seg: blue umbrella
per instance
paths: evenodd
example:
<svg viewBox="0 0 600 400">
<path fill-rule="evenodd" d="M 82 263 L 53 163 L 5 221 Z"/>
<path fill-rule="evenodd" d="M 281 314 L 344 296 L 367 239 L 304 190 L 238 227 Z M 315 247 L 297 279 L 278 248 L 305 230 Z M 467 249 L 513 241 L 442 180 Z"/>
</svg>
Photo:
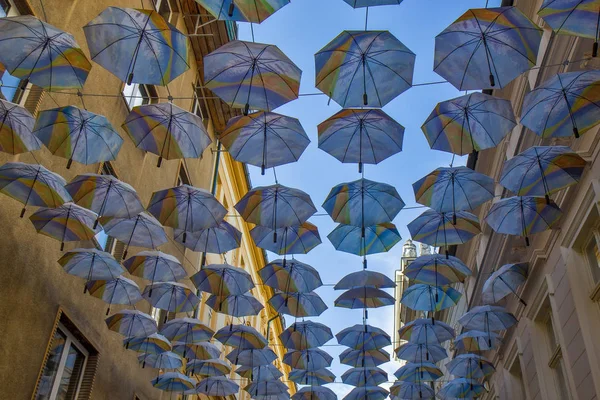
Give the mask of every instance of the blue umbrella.
<svg viewBox="0 0 600 400">
<path fill-rule="evenodd" d="M 290 292 L 305 293 L 310 292 L 323 285 L 319 274 L 317 270 L 309 265 L 293 259 L 288 261 L 279 259 L 269 263 L 259 270 L 259 274 L 262 280 L 263 284 L 278 290 L 289 293 Z"/>
<path fill-rule="evenodd" d="M 234 371 L 240 376 L 248 379 L 252 381 L 276 380 L 282 377 L 283 373 L 277 369 L 274 365 L 270 364 L 259 366 L 250 367 L 252 366 L 241 366 Z"/>
<path fill-rule="evenodd" d="M 459 378 L 450 381 L 441 388 L 438 393 L 439 398 L 443 400 L 461 399 L 464 398 L 469 399 L 481 397 L 480 396 L 487 392 L 484 385 L 470 379 Z"/>
<path fill-rule="evenodd" d="M 234 347 L 241 350 L 258 349 L 264 348 L 267 344 L 266 338 L 253 327 L 245 325 L 237 325 L 231 324 L 219 329 L 213 337 L 224 345 Z"/>
<path fill-rule="evenodd" d="M 212 336 L 214 335 L 214 331 L 197 319 L 189 318 L 177 318 L 168 321 L 160 328 L 160 333 L 167 338 L 174 344 L 179 344 L 192 345 L 211 340 Z"/>
<path fill-rule="evenodd" d="M 292 396 L 292 400 L 337 400 L 337 395 L 330 389 L 326 387 L 322 386 L 310 386 L 308 387 L 302 387 Z"/>
<path fill-rule="evenodd" d="M 343 0 L 354 8 L 372 7 L 376 6 L 389 5 L 399 5 L 404 0 Z"/>
<path fill-rule="evenodd" d="M 255 297 L 248 293 L 244 294 L 232 294 L 225 296 L 210 295 L 206 301 L 206 305 L 212 308 L 216 312 L 236 317 L 257 316 L 264 307 Z"/>
<path fill-rule="evenodd" d="M 403 325 L 399 330 L 399 339 L 418 344 L 440 344 L 446 341 L 453 339 L 455 335 L 454 329 L 447 324 L 440 321 L 436 321 L 430 318 L 422 319 L 417 319 Z"/>
<path fill-rule="evenodd" d="M 284 6 L 289 4 L 289 0 L 266 0 L 258 1 L 236 0 L 198 0 L 199 4 L 210 13 L 218 20 L 246 22 L 261 24 L 267 18 Z"/>
<path fill-rule="evenodd" d="M 495 372 L 495 367 L 491 362 L 479 355 L 473 354 L 461 354 L 455 356 L 451 361 L 446 364 L 446 366 L 448 373 L 456 377 L 472 379 L 480 379 L 487 378 Z"/>
<path fill-rule="evenodd" d="M 446 349 L 440 345 L 433 343 L 429 344 L 425 343 L 420 343 L 422 344 L 408 342 L 403 344 L 395 350 L 396 354 L 398 358 L 410 362 L 429 362 L 436 363 L 448 357 Z"/>
<path fill-rule="evenodd" d="M 200 268 L 202 269 L 190 278 L 198 290 L 219 296 L 236 295 L 245 293 L 255 287 L 254 283 L 250 274 L 242 268 L 233 266 L 226 264 L 211 264 Z"/>
<path fill-rule="evenodd" d="M 231 371 L 228 363 L 222 360 L 218 359 L 210 359 L 208 360 L 193 360 L 189 361 L 186 365 L 186 373 L 191 375 L 206 376 L 222 376 L 229 375 Z"/>
<path fill-rule="evenodd" d="M 390 354 L 384 350 L 380 349 L 367 350 L 359 349 L 358 350 L 350 348 L 345 350 L 339 355 L 340 363 L 354 367 L 376 367 L 389 361 L 390 361 Z"/>
<path fill-rule="evenodd" d="M 304 321 L 302 322 L 296 322 L 284 330 L 279 336 L 279 338 L 283 346 L 288 349 L 301 350 L 305 350 L 321 346 L 333 338 L 333 336 L 330 328 L 323 324 L 312 321 Z"/>
<path fill-rule="evenodd" d="M 296 317 L 302 317 L 319 316 L 328 308 L 319 295 L 313 292 L 306 293 L 277 293 L 268 300 L 269 303 L 277 313 L 289 315 Z"/>
<path fill-rule="evenodd" d="M 385 389 L 379 386 L 363 386 L 359 387 L 356 387 L 349 392 L 342 400 L 382 400 L 386 399 L 389 394 L 388 390 Z"/>
<path fill-rule="evenodd" d="M 290 397 L 289 393 L 278 393 L 280 394 L 268 395 L 254 395 L 252 398 L 256 400 L 290 400 L 291 397 Z"/>
<path fill-rule="evenodd" d="M 286 353 L 283 358 L 283 363 L 288 365 L 293 369 L 316 370 L 330 367 L 333 359 L 329 354 L 322 350 L 317 348 L 309 348 L 311 349 L 299 350 L 293 350 Z"/>
<path fill-rule="evenodd" d="M 401 381 L 414 382 L 418 383 L 423 382 L 434 381 L 443 376 L 443 373 L 435 364 L 427 362 L 421 363 L 408 363 L 401 367 L 394 373 L 397 379 Z"/>
<path fill-rule="evenodd" d="M 334 290 L 338 290 L 351 289 L 365 287 L 370 287 L 379 289 L 392 288 L 396 288 L 396 283 L 386 275 L 379 272 L 363 269 L 363 270 L 345 275 L 334 287 Z"/>
<path fill-rule="evenodd" d="M 330 241 L 337 250 L 361 256 L 365 256 L 369 254 L 375 254 L 389 251 L 394 246 L 402 239 L 395 225 L 390 222 L 365 227 L 365 234 L 363 238 L 362 233 L 362 228 L 350 225 L 340 224 L 327 236 Z"/>
<path fill-rule="evenodd" d="M 0 99 L 0 151 L 12 154 L 17 154 L 34 151 L 40 149 L 41 143 L 37 137 L 32 132 L 35 123 L 35 119 L 27 109 L 16 104 Z"/>
<path fill-rule="evenodd" d="M 127 257 L 129 246 L 136 246 L 153 249 L 167 242 L 168 240 L 163 227 L 160 222 L 151 215 L 144 211 L 136 216 L 129 218 L 121 218 L 119 217 L 102 219 L 104 230 L 106 234 L 119 240 L 125 244 L 125 249 L 123 253 L 123 260 Z"/>
<path fill-rule="evenodd" d="M 177 281 L 187 277 L 187 273 L 183 266 L 176 257 L 159 251 L 142 251 L 124 261 L 123 264 L 131 275 L 139 277 L 151 281 L 151 285 L 155 282 Z M 153 294 L 150 291 L 150 296 Z"/>
<path fill-rule="evenodd" d="M 388 377 L 387 372 L 377 367 L 362 367 L 358 368 L 352 368 L 343 373 L 341 377 L 343 382 L 343 383 L 354 386 L 375 386 L 387 381 Z"/>
<path fill-rule="evenodd" d="M 162 369 L 178 369 L 183 366 L 183 362 L 182 358 L 178 355 L 170 351 L 159 354 L 149 354 L 145 353 L 138 356 L 139 363 L 151 368 Z"/>
<path fill-rule="evenodd" d="M 263 381 L 255 382 L 251 383 L 244 388 L 250 395 L 250 397 L 261 396 L 274 395 L 278 395 L 284 393 L 288 393 L 288 388 L 285 384 L 278 380 L 271 380 L 269 381 Z"/>
<path fill-rule="evenodd" d="M 242 238 L 241 232 L 224 220 L 215 226 L 193 232 L 180 229 L 174 229 L 173 236 L 176 242 L 191 250 L 198 252 L 203 252 L 217 254 L 223 254 L 229 251 L 240 247 Z M 183 236 L 186 236 L 186 242 L 183 242 Z"/>
<path fill-rule="evenodd" d="M 177 372 L 167 372 L 160 375 L 156 378 L 151 381 L 152 385 L 156 388 L 168 392 L 184 392 L 188 390 L 193 389 L 197 383 L 196 380 L 181 373 Z"/>
<path fill-rule="evenodd" d="M 106 319 L 105 322 L 108 328 L 113 331 L 117 332 L 127 337 L 145 337 L 157 332 L 158 329 L 156 321 L 149 315 L 140 311 L 124 309 L 117 312 Z"/>
<path fill-rule="evenodd" d="M 353 309 L 365 309 L 365 318 L 366 316 L 366 308 L 376 308 L 393 305 L 395 301 L 394 297 L 382 290 L 374 287 L 363 286 L 361 287 L 356 287 L 348 290 L 343 293 L 334 301 L 334 306 Z"/>
<path fill-rule="evenodd" d="M 188 360 L 195 359 L 212 359 L 220 357 L 221 351 L 217 346 L 211 343 L 207 342 L 199 342 L 194 344 L 174 343 L 173 346 L 173 352 Z"/>
<path fill-rule="evenodd" d="M 254 367 L 271 364 L 277 357 L 273 350 L 267 347 L 260 349 L 235 349 L 226 355 L 226 359 L 235 365 L 239 365 L 247 367 Z"/>
<path fill-rule="evenodd" d="M 486 306 L 476 306 L 462 316 L 458 321 L 465 329 L 482 331 L 487 332 L 495 332 L 507 329 L 514 325 L 518 322 L 514 315 L 502 307 L 485 305 Z"/>
<path fill-rule="evenodd" d="M 256 226 L 249 232 L 257 247 L 273 252 L 279 255 L 294 254 L 306 254 L 321 243 L 320 235 L 316 226 L 307 221 L 299 225 L 281 228 L 275 230 L 262 226 Z M 279 238 L 276 241 L 272 240 L 273 237 Z"/>
<path fill-rule="evenodd" d="M 171 350 L 171 345 L 170 341 L 160 334 L 155 333 L 145 337 L 139 337 L 127 338 L 124 340 L 125 348 L 131 350 L 141 353 L 148 354 L 161 354 L 167 352 Z"/>
<path fill-rule="evenodd" d="M 114 279 L 124 273 L 123 267 L 114 258 L 110 253 L 105 252 L 95 249 L 75 249 L 65 253 L 57 262 L 63 267 L 67 273 L 88 280 L 109 280 Z"/>
<path fill-rule="evenodd" d="M 224 376 L 216 376 L 214 377 L 209 377 L 199 381 L 195 388 L 185 392 L 185 394 L 191 395 L 196 394 L 203 394 L 210 397 L 225 397 L 237 394 L 239 390 L 239 385 Z"/>
<path fill-rule="evenodd" d="M 391 338 L 384 330 L 370 325 L 362 324 L 358 324 L 351 327 L 346 328 L 336 334 L 336 338 L 339 344 L 355 349 L 362 349 L 367 350 L 380 349 L 389 346 L 391 343 Z"/>
<path fill-rule="evenodd" d="M 486 332 L 475 330 L 470 330 L 456 337 L 454 341 L 454 345 L 457 350 L 469 352 L 490 350 L 499 347 L 502 343 L 499 335 L 494 332 Z"/>
<path fill-rule="evenodd" d="M 522 263 L 506 264 L 493 272 L 485 282 L 482 289 L 482 300 L 484 304 L 491 304 L 496 303 L 511 293 L 518 297 L 521 303 L 525 306 L 528 305 L 517 294 L 518 287 L 524 283 L 528 276 L 528 271 L 529 263 Z"/>
<path fill-rule="evenodd" d="M 422 383 L 417 383 L 402 381 L 396 381 L 390 388 L 390 392 L 392 396 L 392 399 L 413 400 L 429 400 L 435 398 L 435 393 L 433 389 L 426 384 Z"/>
<path fill-rule="evenodd" d="M 157 282 L 146 287 L 142 295 L 151 305 L 162 310 L 178 313 L 183 312 L 187 312 L 195 310 L 200 301 L 199 297 L 187 286 L 183 284 L 175 282 Z M 165 323 L 168 316 L 169 315 L 165 315 Z"/>
<path fill-rule="evenodd" d="M 460 292 L 450 286 L 443 287 L 424 284 L 414 284 L 405 289 L 400 300 L 400 302 L 409 308 L 415 310 L 432 312 L 444 310 L 445 309 L 456 305 L 462 296 Z"/>
<path fill-rule="evenodd" d="M 298 384 L 303 385 L 318 386 L 334 382 L 335 376 L 332 372 L 327 369 L 322 369 L 311 371 L 312 370 L 292 369 L 288 375 L 288 379 Z"/>
<path fill-rule="evenodd" d="M 86 288 L 89 294 L 100 299 L 109 304 L 106 314 L 107 316 L 110 312 L 110 305 L 115 304 L 120 304 L 133 306 L 142 299 L 138 285 L 133 281 L 122 276 L 116 278 L 111 280 L 104 280 L 88 281 L 86 284 Z"/>
<path fill-rule="evenodd" d="M 438 286 L 448 285 L 457 282 L 462 282 L 473 273 L 459 258 L 452 256 L 445 257 L 439 254 L 430 254 L 428 255 L 421 255 L 414 260 L 404 269 L 403 274 L 416 283 L 423 283 Z"/>
</svg>

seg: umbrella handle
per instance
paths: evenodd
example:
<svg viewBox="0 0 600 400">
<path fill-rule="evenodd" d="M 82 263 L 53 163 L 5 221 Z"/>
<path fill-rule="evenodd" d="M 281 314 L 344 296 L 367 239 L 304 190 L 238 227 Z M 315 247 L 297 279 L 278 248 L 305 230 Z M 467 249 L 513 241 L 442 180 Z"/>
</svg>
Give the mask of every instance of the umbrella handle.
<svg viewBox="0 0 600 400">
<path fill-rule="evenodd" d="M 244 116 L 247 116 L 249 112 L 249 103 L 246 103 L 244 107 L 244 111 L 243 112 Z"/>
<path fill-rule="evenodd" d="M 70 169 L 72 164 L 73 160 L 72 158 L 69 158 L 66 166 L 66 169 Z"/>
<path fill-rule="evenodd" d="M 580 136 L 578 130 L 578 128 L 577 127 L 573 127 L 573 133 L 575 137 L 575 138 L 579 138 Z"/>
<path fill-rule="evenodd" d="M 529 247 L 530 245 L 529 237 L 527 235 L 525 238 L 526 246 Z"/>
<path fill-rule="evenodd" d="M 235 5 L 233 0 L 232 0 L 229 6 L 228 12 L 228 16 L 231 17 L 233 16 Z"/>
<path fill-rule="evenodd" d="M 368 105 L 368 98 L 367 93 L 363 93 L 363 105 L 366 106 Z"/>
<path fill-rule="evenodd" d="M 261 166 L 261 175 L 263 175 L 264 177 L 265 173 L 265 166 L 263 163 Z"/>
<path fill-rule="evenodd" d="M 596 41 L 595 43 L 594 41 L 592 53 L 592 57 L 597 57 L 598 51 L 598 42 Z"/>
<path fill-rule="evenodd" d="M 163 157 L 161 156 L 159 156 L 157 164 L 157 167 L 160 168 L 162 163 Z"/>
<path fill-rule="evenodd" d="M 490 74 L 489 76 L 490 86 L 495 87 L 495 79 L 493 74 Z"/>
<path fill-rule="evenodd" d="M 182 237 L 182 243 L 186 243 L 187 233 L 188 232 L 184 231 Z"/>
<path fill-rule="evenodd" d="M 27 208 L 23 207 L 20 214 L 20 218 L 23 218 L 26 211 L 26 209 Z"/>
</svg>

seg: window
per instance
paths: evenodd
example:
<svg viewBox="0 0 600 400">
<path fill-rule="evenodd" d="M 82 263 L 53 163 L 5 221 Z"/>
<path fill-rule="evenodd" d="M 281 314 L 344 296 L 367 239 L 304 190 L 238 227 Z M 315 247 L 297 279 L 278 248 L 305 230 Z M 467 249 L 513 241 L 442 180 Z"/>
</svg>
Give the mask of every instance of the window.
<svg viewBox="0 0 600 400">
<path fill-rule="evenodd" d="M 22 99 L 24 91 L 22 86 L 26 86 L 26 82 L 22 83 L 20 79 L 9 74 L 0 63 L 0 81 L 2 85 L 0 88 L 0 93 L 5 100 L 16 103 L 19 103 Z M 0 0 L 0 17 L 10 17 L 20 15 L 12 0 Z"/>
<path fill-rule="evenodd" d="M 562 350 L 557 338 L 556 332 L 550 307 L 548 306 L 542 321 L 544 331 L 550 356 L 548 360 L 548 366 L 554 371 L 555 375 L 556 390 L 561 400 L 570 400 L 571 398 L 566 375 L 566 372 L 562 355 Z"/>
<path fill-rule="evenodd" d="M 147 85 L 134 83 L 130 85 L 125 84 L 122 93 L 127 106 L 129 110 L 130 110 L 137 106 L 153 103 L 158 99 L 157 93 L 154 87 L 150 85 Z"/>
<path fill-rule="evenodd" d="M 590 269 L 591 274 L 594 281 L 594 284 L 598 284 L 600 281 L 600 254 L 599 250 L 600 236 L 600 232 L 596 229 L 594 229 L 592 234 L 585 247 L 585 254 L 586 260 Z"/>
<path fill-rule="evenodd" d="M 509 370 L 510 384 L 505 387 L 508 392 L 506 397 L 514 400 L 522 400 L 526 399 L 525 388 L 523 382 L 523 377 L 519 357 L 518 354 Z"/>
<path fill-rule="evenodd" d="M 204 126 L 207 129 L 209 120 L 208 115 L 209 115 L 204 103 L 200 99 L 198 92 L 198 87 L 202 86 L 198 82 L 194 88 L 194 97 L 192 107 L 192 113 L 193 113 L 201 118 Z M 200 92 L 200 97 L 202 94 Z"/>
<path fill-rule="evenodd" d="M 177 186 L 186 184 L 187 185 L 191 185 L 191 182 L 184 163 L 183 160 L 180 164 L 177 181 Z"/>
<path fill-rule="evenodd" d="M 117 246 L 118 241 L 114 238 L 107 235 L 104 231 L 100 231 L 95 237 L 97 243 L 97 247 L 101 250 L 115 255 L 115 251 Z M 117 176 L 110 162 L 103 162 L 100 172 L 101 175 L 106 175 Z"/>
<path fill-rule="evenodd" d="M 152 0 L 155 8 L 158 13 L 169 22 L 173 24 L 176 19 L 177 6 L 170 0 Z"/>
</svg>

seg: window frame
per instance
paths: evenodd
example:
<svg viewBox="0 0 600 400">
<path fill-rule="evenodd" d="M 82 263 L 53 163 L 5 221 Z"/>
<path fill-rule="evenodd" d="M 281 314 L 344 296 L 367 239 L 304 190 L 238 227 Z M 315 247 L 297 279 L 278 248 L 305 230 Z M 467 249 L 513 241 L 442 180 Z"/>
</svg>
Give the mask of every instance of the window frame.
<svg viewBox="0 0 600 400">
<path fill-rule="evenodd" d="M 134 107 L 143 105 L 152 104 L 156 103 L 158 99 L 158 95 L 156 89 L 153 85 L 134 83 L 130 85 L 124 84 L 121 91 L 121 96 L 128 110 L 131 111 Z M 133 87 L 131 94 L 126 94 L 125 91 L 129 87 Z M 135 104 L 136 99 L 141 98 L 141 104 Z"/>
<path fill-rule="evenodd" d="M 173 5 L 170 0 L 151 0 L 151 1 L 156 12 L 164 18 L 168 22 L 172 24 L 176 21 L 176 15 L 178 10 L 176 10 L 176 6 Z M 161 7 L 165 5 L 168 8 L 168 16 L 163 15 L 167 10 L 162 10 L 161 12 Z"/>
<path fill-rule="evenodd" d="M 568 375 L 564 363 L 564 359 L 562 355 L 562 348 L 560 342 L 558 329 L 557 331 L 555 321 L 553 314 L 552 307 L 547 297 L 547 305 L 542 308 L 541 315 L 538 320 L 543 326 L 543 335 L 546 343 L 547 365 L 554 374 L 554 381 L 555 389 L 561 397 L 561 400 L 572 400 Z M 567 396 L 565 398 L 563 394 Z"/>
<path fill-rule="evenodd" d="M 596 257 L 596 260 L 594 261 L 590 251 L 593 250 L 593 246 L 596 245 L 596 252 L 600 252 L 600 233 L 599 224 L 597 223 L 592 229 L 588 237 L 581 248 L 581 252 L 587 266 L 588 273 L 592 283 L 592 289 L 590 293 L 590 299 L 595 302 L 600 301 L 600 258 Z"/>
</svg>

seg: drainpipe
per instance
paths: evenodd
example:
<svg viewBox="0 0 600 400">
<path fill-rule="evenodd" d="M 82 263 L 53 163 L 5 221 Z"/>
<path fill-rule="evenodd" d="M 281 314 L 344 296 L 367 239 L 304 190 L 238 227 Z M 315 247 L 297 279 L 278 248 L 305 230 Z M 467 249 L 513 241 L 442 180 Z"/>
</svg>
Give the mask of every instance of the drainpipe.
<svg viewBox="0 0 600 400">
<path fill-rule="evenodd" d="M 267 331 L 266 338 L 268 344 L 270 332 L 270 325 L 273 320 L 280 317 L 280 314 L 278 313 L 270 319 L 268 320 L 267 325 Z"/>
</svg>

